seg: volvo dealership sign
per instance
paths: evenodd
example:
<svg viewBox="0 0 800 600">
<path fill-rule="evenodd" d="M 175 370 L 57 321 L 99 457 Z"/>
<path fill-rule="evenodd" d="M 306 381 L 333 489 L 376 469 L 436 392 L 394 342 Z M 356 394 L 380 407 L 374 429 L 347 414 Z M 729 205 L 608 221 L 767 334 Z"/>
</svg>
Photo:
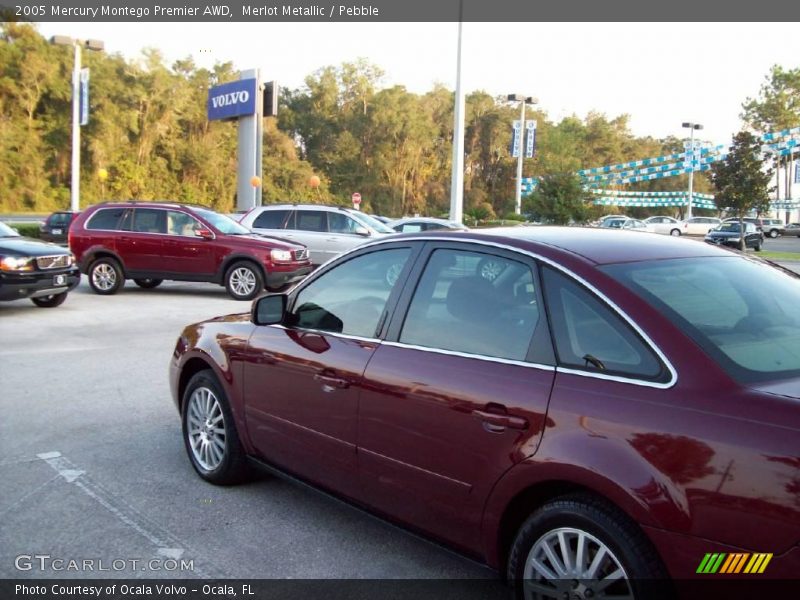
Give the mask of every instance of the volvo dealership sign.
<svg viewBox="0 0 800 600">
<path fill-rule="evenodd" d="M 257 98 L 256 87 L 256 78 L 239 80 L 214 87 L 209 90 L 207 106 L 208 120 L 216 120 L 229 119 L 247 115 L 252 115 L 256 113 L 256 102 Z"/>
</svg>

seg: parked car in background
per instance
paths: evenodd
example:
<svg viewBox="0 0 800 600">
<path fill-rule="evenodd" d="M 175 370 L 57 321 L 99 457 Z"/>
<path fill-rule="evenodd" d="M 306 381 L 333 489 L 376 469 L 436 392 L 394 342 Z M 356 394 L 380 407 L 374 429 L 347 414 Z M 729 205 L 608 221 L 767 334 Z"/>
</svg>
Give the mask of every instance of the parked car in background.
<svg viewBox="0 0 800 600">
<path fill-rule="evenodd" d="M 89 284 L 96 293 L 106 295 L 117 293 L 128 279 L 133 279 L 138 286 L 147 289 L 156 287 L 166 280 L 213 282 L 225 286 L 230 296 L 239 300 L 250 300 L 266 288 L 278 289 L 301 279 L 312 270 L 307 248 L 299 244 L 270 239 L 255 235 L 231 219 L 208 208 L 169 202 L 131 202 L 98 204 L 87 209 L 74 221 L 70 230 L 69 243 L 83 273 L 88 274 Z"/>
<path fill-rule="evenodd" d="M 600 227 L 606 220 L 613 219 L 624 219 L 629 218 L 625 215 L 605 215 L 592 223 L 592 226 Z"/>
<path fill-rule="evenodd" d="M 681 222 L 681 235 L 689 235 L 704 236 L 710 231 L 716 227 L 722 222 L 721 219 L 713 217 L 693 217 L 682 221 Z"/>
<path fill-rule="evenodd" d="M 741 248 L 742 232 L 742 225 L 738 222 L 724 222 L 711 231 L 705 236 L 705 241 L 712 244 L 729 246 L 737 249 Z M 743 222 L 744 232 L 745 247 L 761 251 L 763 244 L 763 236 L 762 232 L 758 230 L 754 224 L 750 222 Z"/>
<path fill-rule="evenodd" d="M 653 227 L 640 220 L 626 217 L 620 218 L 608 218 L 602 221 L 599 228 L 608 229 L 617 229 L 633 231 L 648 232 L 653 232 Z"/>
<path fill-rule="evenodd" d="M 45 221 L 39 226 L 40 236 L 42 240 L 59 244 L 66 244 L 68 231 L 71 223 L 78 216 L 79 212 L 65 211 L 57 211 L 49 215 Z"/>
<path fill-rule="evenodd" d="M 742 221 L 751 223 L 755 225 L 758 231 L 762 231 L 765 237 L 776 238 L 784 233 L 785 227 L 783 221 L 779 219 L 764 218 L 756 217 L 744 217 Z M 737 222 L 739 221 L 738 217 L 732 217 L 724 220 L 723 222 Z"/>
<path fill-rule="evenodd" d="M 800 237 L 800 223 L 791 223 L 786 225 L 784 229 L 784 235 L 791 236 Z"/>
<path fill-rule="evenodd" d="M 666 235 L 679 236 L 681 235 L 681 222 L 674 218 L 667 216 L 653 216 L 644 220 L 645 223 L 651 227 L 653 232 Z"/>
<path fill-rule="evenodd" d="M 307 204 L 284 204 L 257 207 L 250 210 L 238 221 L 253 232 L 268 235 L 273 235 L 300 243 L 308 248 L 312 263 L 316 266 L 323 264 L 332 258 L 369 240 L 396 233 L 380 221 L 360 211 L 344 207 Z"/>
<path fill-rule="evenodd" d="M 387 226 L 397 232 L 404 233 L 414 233 L 422 231 L 439 230 L 458 230 L 465 231 L 470 229 L 461 223 L 444 219 L 425 217 L 408 217 L 388 222 Z"/>
<path fill-rule="evenodd" d="M 249 315 L 231 315 L 188 326 L 179 336 L 170 363 L 170 389 L 182 422 L 182 435 L 189 462 L 200 477 L 217 485 L 246 480 L 251 460 L 290 473 L 446 543 L 504 572 L 521 598 L 664 598 L 669 576 L 680 582 L 694 577 L 708 553 L 770 552 L 768 578 L 794 579 L 800 571 L 800 513 L 797 509 L 798 444 L 800 425 L 800 279 L 763 263 L 710 245 L 598 229 L 542 227 L 501 230 L 410 234 L 368 243 L 326 264 L 288 293 L 259 297 Z M 478 275 L 478 265 L 487 258 L 507 265 L 492 282 Z M 381 274 L 385 264 L 402 265 L 394 286 L 387 287 Z"/>
<path fill-rule="evenodd" d="M 80 273 L 71 252 L 55 244 L 21 236 L 17 231 L 0 221 L 0 301 L 8 301 L 29 298 L 37 306 L 47 308 L 59 306 L 66 300 L 69 291 L 79 285 Z"/>
</svg>

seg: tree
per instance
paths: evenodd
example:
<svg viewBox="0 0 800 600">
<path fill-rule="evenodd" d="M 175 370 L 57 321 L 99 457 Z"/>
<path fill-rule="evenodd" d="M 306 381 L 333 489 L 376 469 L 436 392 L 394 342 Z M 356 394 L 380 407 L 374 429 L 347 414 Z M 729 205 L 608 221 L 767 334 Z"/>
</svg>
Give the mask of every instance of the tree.
<svg viewBox="0 0 800 600">
<path fill-rule="evenodd" d="M 580 222 L 585 221 L 588 213 L 588 208 L 587 204 L 588 196 L 579 177 L 571 172 L 561 172 L 541 177 L 536 189 L 524 202 L 524 211 L 552 223 L 562 225 L 567 224 L 571 221 Z"/>
<path fill-rule="evenodd" d="M 739 218 L 740 232 L 740 249 L 745 250 L 745 242 L 743 218 L 747 213 L 754 210 L 758 213 L 765 212 L 769 207 L 769 194 L 774 188 L 768 187 L 774 171 L 770 168 L 765 168 L 760 141 L 750 132 L 742 131 L 734 137 L 733 145 L 725 160 L 712 163 L 712 181 L 716 189 L 715 202 L 720 210 L 725 209 Z"/>
</svg>

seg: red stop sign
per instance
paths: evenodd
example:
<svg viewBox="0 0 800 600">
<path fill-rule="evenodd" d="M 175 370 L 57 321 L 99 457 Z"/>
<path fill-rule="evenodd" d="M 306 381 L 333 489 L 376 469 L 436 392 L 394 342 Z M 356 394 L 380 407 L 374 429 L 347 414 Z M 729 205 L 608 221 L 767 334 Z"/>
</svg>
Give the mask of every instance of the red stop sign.
<svg viewBox="0 0 800 600">
<path fill-rule="evenodd" d="M 361 194 L 357 192 L 356 192 L 352 194 L 352 200 L 353 204 L 357 205 L 361 203 Z"/>
</svg>

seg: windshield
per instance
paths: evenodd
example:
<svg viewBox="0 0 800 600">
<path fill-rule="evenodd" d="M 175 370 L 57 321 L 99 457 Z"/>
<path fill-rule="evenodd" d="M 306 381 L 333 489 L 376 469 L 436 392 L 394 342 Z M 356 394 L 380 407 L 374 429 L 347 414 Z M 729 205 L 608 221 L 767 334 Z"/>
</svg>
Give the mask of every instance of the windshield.
<svg viewBox="0 0 800 600">
<path fill-rule="evenodd" d="M 9 226 L 4 223 L 0 222 L 0 237 L 20 237 L 20 234 L 13 229 Z"/>
<path fill-rule="evenodd" d="M 726 257 L 680 259 L 609 265 L 602 269 L 654 306 L 696 342 L 735 379 L 743 383 L 768 381 L 800 377 L 800 315 L 795 307 L 800 306 L 800 277 L 786 273 L 767 264 L 744 258 Z"/>
<path fill-rule="evenodd" d="M 193 208 L 194 212 L 204 219 L 220 232 L 224 234 L 240 235 L 251 234 L 249 230 L 225 215 L 206 209 Z"/>
<path fill-rule="evenodd" d="M 389 228 L 383 223 L 370 215 L 363 213 L 350 213 L 355 219 L 368 226 L 380 233 L 396 233 L 395 231 Z"/>
</svg>

